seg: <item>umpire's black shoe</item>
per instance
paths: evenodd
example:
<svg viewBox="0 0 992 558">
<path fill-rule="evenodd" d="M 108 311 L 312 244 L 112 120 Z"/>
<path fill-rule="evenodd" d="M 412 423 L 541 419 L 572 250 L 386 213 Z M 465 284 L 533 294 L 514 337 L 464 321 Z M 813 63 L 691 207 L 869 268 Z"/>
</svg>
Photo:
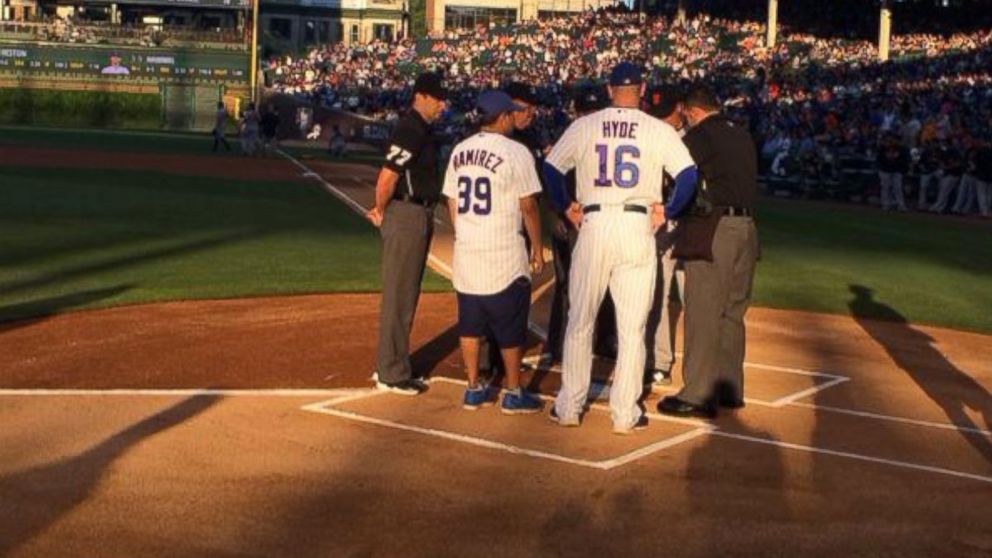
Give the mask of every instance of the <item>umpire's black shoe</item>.
<svg viewBox="0 0 992 558">
<path fill-rule="evenodd" d="M 416 396 L 425 392 L 430 388 L 423 382 L 416 379 L 408 379 L 397 382 L 376 382 L 377 389 L 407 396 Z"/>
<path fill-rule="evenodd" d="M 716 409 L 708 405 L 697 405 L 682 400 L 674 396 L 669 396 L 663 398 L 657 405 L 658 412 L 666 415 L 682 417 L 689 417 L 712 418 L 716 418 Z"/>
<path fill-rule="evenodd" d="M 734 410 L 740 409 L 745 407 L 745 402 L 742 398 L 725 397 L 721 397 L 718 401 L 719 407 Z"/>
</svg>

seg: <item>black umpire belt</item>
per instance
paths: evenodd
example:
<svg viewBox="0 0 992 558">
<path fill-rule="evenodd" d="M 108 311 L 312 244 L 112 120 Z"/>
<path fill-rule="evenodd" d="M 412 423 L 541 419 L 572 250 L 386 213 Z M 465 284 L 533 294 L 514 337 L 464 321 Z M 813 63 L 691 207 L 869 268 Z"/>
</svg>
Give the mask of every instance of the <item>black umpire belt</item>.
<svg viewBox="0 0 992 558">
<path fill-rule="evenodd" d="M 723 216 L 740 217 L 752 217 L 753 213 L 751 209 L 742 207 L 728 206 L 726 207 L 719 208 L 719 210 Z"/>
<path fill-rule="evenodd" d="M 432 208 L 437 204 L 436 200 L 431 200 L 403 193 L 398 193 L 393 196 L 393 200 L 401 201 L 423 206 L 428 208 Z"/>
<path fill-rule="evenodd" d="M 648 214 L 648 209 L 644 206 L 633 204 L 627 204 L 623 205 L 623 212 L 635 212 L 637 213 Z M 601 204 L 591 204 L 583 207 L 582 210 L 584 214 L 592 213 L 601 211 L 603 209 Z"/>
</svg>

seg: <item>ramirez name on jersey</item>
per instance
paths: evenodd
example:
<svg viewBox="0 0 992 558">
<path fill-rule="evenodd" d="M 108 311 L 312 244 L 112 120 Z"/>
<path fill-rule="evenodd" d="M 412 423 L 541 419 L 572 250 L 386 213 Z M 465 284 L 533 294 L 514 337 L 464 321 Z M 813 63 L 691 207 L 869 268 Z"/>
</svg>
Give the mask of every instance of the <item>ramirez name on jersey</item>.
<svg viewBox="0 0 992 558">
<path fill-rule="evenodd" d="M 466 139 L 454 147 L 445 175 L 443 194 L 456 204 L 454 266 L 453 284 L 456 290 L 462 294 L 485 295 L 499 293 L 519 277 L 529 277 L 529 260 L 521 230 L 523 217 L 520 208 L 520 199 L 541 192 L 533 157 L 526 147 L 500 134 L 481 132 Z"/>
</svg>

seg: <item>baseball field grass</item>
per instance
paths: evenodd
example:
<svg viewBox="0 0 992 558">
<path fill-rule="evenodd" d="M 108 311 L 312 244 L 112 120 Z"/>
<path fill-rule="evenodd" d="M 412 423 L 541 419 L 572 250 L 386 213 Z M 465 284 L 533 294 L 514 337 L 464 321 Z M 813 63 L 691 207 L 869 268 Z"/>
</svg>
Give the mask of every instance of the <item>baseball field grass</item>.
<svg viewBox="0 0 992 558">
<path fill-rule="evenodd" d="M 152 171 L 80 170 L 0 166 L 0 321 L 23 318 L 67 310 L 166 300 L 232 297 L 298 293 L 373 291 L 379 290 L 379 241 L 374 229 L 314 185 L 297 182 L 271 182 L 174 176 Z M 877 298 L 913 322 L 992 333 L 992 227 L 988 222 L 914 214 L 888 214 L 863 206 L 766 199 L 760 204 L 758 221 L 763 253 L 755 285 L 755 305 L 848 314 L 852 285 L 872 288 Z M 210 139 L 204 136 L 0 129 L 0 144 L 58 148 L 77 146 L 123 153 L 141 151 L 164 153 L 204 152 Z M 429 273 L 424 287 L 431 291 L 451 289 L 448 281 Z"/>
<path fill-rule="evenodd" d="M 363 220 L 314 186 L 300 183 L 260 182 L 176 176 L 153 172 L 9 167 L 1 166 L 0 173 L 0 320 L 24 318 L 73 309 L 169 300 L 238 297 L 271 294 L 378 291 L 380 244 L 376 232 Z M 450 289 L 448 281 L 429 273 L 424 284 L 429 292 Z"/>
<path fill-rule="evenodd" d="M 210 133 L 169 132 L 125 132 L 114 130 L 86 129 L 69 129 L 36 127 L 0 126 L 0 144 L 53 149 L 97 149 L 122 153 L 195 154 L 211 154 L 212 140 Z M 293 156 L 307 158 L 329 158 L 325 151 L 326 146 L 316 142 L 292 142 L 281 147 Z M 241 157 L 240 142 L 233 131 L 226 136 L 232 150 L 227 151 L 222 148 L 213 156 L 224 157 Z M 367 152 L 349 154 L 349 160 L 356 162 L 370 161 L 379 158 Z"/>
</svg>

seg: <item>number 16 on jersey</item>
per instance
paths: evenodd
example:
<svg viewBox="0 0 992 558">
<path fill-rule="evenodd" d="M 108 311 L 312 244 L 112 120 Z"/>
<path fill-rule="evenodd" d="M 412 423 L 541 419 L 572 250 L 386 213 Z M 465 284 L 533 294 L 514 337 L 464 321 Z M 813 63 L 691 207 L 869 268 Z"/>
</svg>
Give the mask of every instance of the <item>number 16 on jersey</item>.
<svg viewBox="0 0 992 558">
<path fill-rule="evenodd" d="M 614 185 L 621 188 L 635 188 L 639 183 L 640 170 L 635 161 L 640 158 L 640 151 L 638 147 L 630 145 L 620 145 L 613 151 L 613 164 L 611 170 L 609 160 L 611 154 L 609 146 L 604 144 L 597 144 L 595 148 L 598 156 L 598 176 L 594 182 L 596 187 L 610 187 Z M 612 179 L 609 177 L 612 169 Z"/>
</svg>

